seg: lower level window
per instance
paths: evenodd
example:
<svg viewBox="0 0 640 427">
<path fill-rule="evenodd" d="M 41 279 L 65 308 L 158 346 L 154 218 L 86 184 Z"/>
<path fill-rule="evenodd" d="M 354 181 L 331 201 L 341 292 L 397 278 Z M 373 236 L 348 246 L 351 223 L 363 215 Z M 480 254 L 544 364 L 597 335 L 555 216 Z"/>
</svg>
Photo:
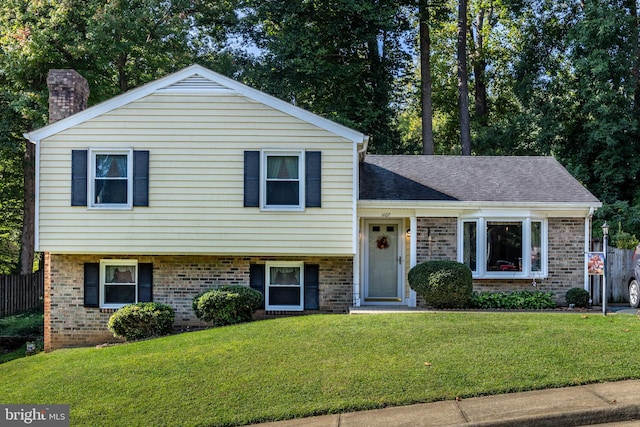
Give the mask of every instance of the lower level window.
<svg viewBox="0 0 640 427">
<path fill-rule="evenodd" d="M 524 277 L 543 277 L 547 274 L 545 221 L 532 219 L 514 220 L 506 220 L 486 218 L 462 220 L 460 227 L 459 261 L 470 267 L 474 276 L 478 278 Z"/>
<path fill-rule="evenodd" d="M 137 260 L 101 260 L 100 265 L 101 307 L 110 308 L 119 308 L 125 305 L 137 302 L 138 272 Z"/>
<path fill-rule="evenodd" d="M 299 311 L 303 310 L 304 296 L 303 286 L 304 280 L 303 276 L 304 268 L 303 262 L 274 262 L 266 264 L 266 278 L 267 288 L 265 294 L 266 310 L 276 310 Z"/>
</svg>

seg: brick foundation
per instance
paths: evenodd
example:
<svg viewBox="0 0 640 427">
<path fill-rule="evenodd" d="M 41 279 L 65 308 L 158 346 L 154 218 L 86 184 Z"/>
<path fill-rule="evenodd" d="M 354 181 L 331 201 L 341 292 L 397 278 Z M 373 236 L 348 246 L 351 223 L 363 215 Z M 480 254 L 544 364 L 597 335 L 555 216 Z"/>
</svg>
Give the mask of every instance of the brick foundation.
<svg viewBox="0 0 640 427">
<path fill-rule="evenodd" d="M 108 321 L 115 309 L 84 308 L 84 263 L 97 263 L 102 259 L 136 259 L 141 263 L 153 263 L 153 301 L 171 305 L 176 312 L 175 325 L 176 330 L 190 328 L 202 328 L 209 325 L 197 319 L 192 309 L 192 300 L 199 293 L 221 285 L 249 285 L 249 265 L 283 258 L 251 257 L 162 256 L 141 256 L 137 257 L 85 255 L 66 255 L 46 254 L 45 291 L 45 350 L 50 351 L 59 348 L 92 345 L 117 341 L 107 328 Z M 353 264 L 351 257 L 325 257 L 291 258 L 286 261 L 301 261 L 320 265 L 319 304 L 321 308 L 313 313 L 345 313 L 352 302 Z M 288 314 L 262 311 L 255 317 L 262 318 Z"/>
</svg>

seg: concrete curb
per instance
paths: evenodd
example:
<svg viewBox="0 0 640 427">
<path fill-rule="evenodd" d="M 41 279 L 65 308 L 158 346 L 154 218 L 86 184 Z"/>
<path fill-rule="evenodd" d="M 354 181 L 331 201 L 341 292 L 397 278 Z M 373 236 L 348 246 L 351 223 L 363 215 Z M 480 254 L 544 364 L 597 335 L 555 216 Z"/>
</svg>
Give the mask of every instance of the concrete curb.
<svg viewBox="0 0 640 427">
<path fill-rule="evenodd" d="M 450 401 L 443 401 L 431 403 L 321 416 L 262 424 L 262 427 L 391 427 L 397 426 L 444 427 L 502 427 L 579 426 L 636 420 L 640 420 L 640 380 L 628 380 L 619 382 L 599 383 L 572 387 L 558 388 L 480 397 Z"/>
<path fill-rule="evenodd" d="M 568 427 L 573 427 L 636 420 L 640 419 L 640 405 L 627 405 L 606 409 L 598 409 L 578 411 L 571 411 L 560 414 L 552 414 L 541 416 L 524 417 L 475 423 L 465 423 L 460 425 L 467 427 L 510 427 L 514 426 L 523 427 L 555 427 L 559 426 Z"/>
</svg>

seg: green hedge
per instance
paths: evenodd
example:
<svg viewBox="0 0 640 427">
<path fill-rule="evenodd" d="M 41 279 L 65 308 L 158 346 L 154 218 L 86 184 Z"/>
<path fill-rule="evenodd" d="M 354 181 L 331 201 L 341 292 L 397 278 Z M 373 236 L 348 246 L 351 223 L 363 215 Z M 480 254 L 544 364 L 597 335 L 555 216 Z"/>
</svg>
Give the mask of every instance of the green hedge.
<svg viewBox="0 0 640 427">
<path fill-rule="evenodd" d="M 252 321 L 252 317 L 254 312 L 264 305 L 264 297 L 259 291 L 245 286 L 237 285 L 224 286 L 204 292 L 194 298 L 192 305 L 196 315 L 200 319 L 207 322 L 211 322 L 216 326 L 222 326 Z"/>
<path fill-rule="evenodd" d="M 510 293 L 498 292 L 473 292 L 470 302 L 470 308 L 487 309 L 555 309 L 557 306 L 553 299 L 554 294 L 551 292 L 533 291 L 518 291 Z"/>
<path fill-rule="evenodd" d="M 436 260 L 434 261 L 428 261 L 417 265 L 410 270 L 408 276 L 409 285 L 419 295 L 423 297 L 426 303 L 436 308 L 463 308 L 467 306 L 472 293 L 472 271 L 465 265 L 454 261 L 442 260 Z"/>
<path fill-rule="evenodd" d="M 129 304 L 116 311 L 110 318 L 108 323 L 108 327 L 115 337 L 123 338 L 129 341 L 148 338 L 155 336 L 167 335 L 172 332 L 175 315 L 173 308 L 168 305 L 151 302 L 145 302 L 143 303 Z"/>
</svg>

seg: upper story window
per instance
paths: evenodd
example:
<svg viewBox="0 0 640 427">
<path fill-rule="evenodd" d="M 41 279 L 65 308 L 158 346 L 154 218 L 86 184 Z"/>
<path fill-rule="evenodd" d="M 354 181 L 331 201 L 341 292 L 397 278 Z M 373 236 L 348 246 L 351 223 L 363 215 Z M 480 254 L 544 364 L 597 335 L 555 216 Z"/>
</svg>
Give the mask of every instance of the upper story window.
<svg viewBox="0 0 640 427">
<path fill-rule="evenodd" d="M 149 151 L 143 150 L 121 149 L 117 150 L 93 149 L 72 150 L 71 161 L 71 206 L 88 206 L 93 208 L 112 209 L 130 208 L 134 206 L 149 206 Z"/>
<path fill-rule="evenodd" d="M 547 221 L 529 218 L 521 219 L 481 218 L 473 219 L 461 219 L 459 226 L 459 243 L 458 260 L 468 266 L 476 278 L 526 278 L 547 277 Z"/>
<path fill-rule="evenodd" d="M 304 159 L 304 151 L 262 151 L 262 168 L 263 174 L 261 182 L 262 188 L 261 208 L 269 210 L 301 210 L 305 208 Z"/>
<path fill-rule="evenodd" d="M 89 184 L 90 202 L 90 207 L 107 208 L 131 208 L 132 204 L 133 184 L 133 150 L 129 149 L 127 150 L 90 150 L 90 180 Z"/>
</svg>

